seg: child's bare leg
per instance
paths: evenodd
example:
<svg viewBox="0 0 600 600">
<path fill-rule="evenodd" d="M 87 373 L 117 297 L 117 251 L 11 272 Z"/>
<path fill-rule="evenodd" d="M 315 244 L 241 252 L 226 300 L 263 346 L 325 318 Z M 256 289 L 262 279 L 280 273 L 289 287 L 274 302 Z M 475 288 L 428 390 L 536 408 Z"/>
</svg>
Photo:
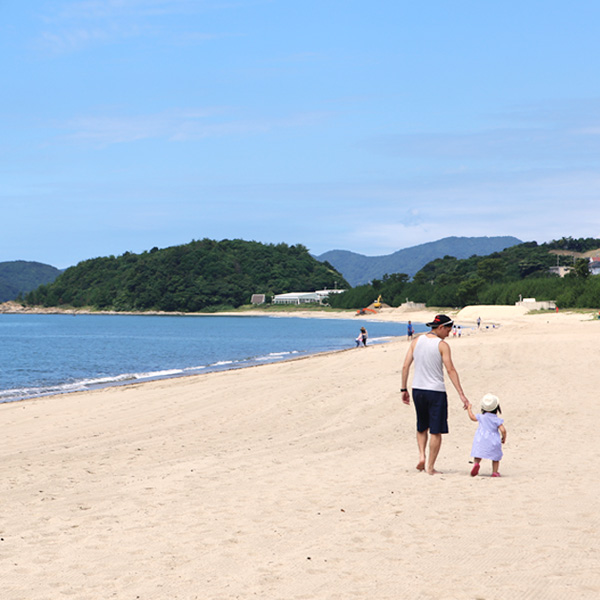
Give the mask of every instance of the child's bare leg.
<svg viewBox="0 0 600 600">
<path fill-rule="evenodd" d="M 471 471 L 471 476 L 476 476 L 478 473 L 480 468 L 481 458 L 474 457 L 474 465 Z"/>
<path fill-rule="evenodd" d="M 498 473 L 500 461 L 492 461 L 492 474 L 496 474 Z"/>
</svg>

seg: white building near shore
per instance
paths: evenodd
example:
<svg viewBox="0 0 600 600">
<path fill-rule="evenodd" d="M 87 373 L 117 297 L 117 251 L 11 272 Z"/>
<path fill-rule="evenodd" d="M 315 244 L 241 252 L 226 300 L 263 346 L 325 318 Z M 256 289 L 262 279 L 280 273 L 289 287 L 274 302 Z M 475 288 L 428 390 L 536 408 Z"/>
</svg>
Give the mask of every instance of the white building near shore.
<svg viewBox="0 0 600 600">
<path fill-rule="evenodd" d="M 315 303 L 322 304 L 331 293 L 341 293 L 346 290 L 339 290 L 320 290 L 313 292 L 294 292 L 283 294 L 274 295 L 272 302 L 274 304 L 293 304 L 297 305 L 309 303 Z"/>
</svg>

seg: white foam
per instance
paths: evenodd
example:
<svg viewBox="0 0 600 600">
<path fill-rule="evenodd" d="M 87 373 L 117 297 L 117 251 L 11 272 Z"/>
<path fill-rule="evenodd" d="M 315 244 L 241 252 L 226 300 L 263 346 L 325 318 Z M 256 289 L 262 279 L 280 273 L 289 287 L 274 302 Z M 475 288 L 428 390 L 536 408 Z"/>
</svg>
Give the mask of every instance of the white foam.
<svg viewBox="0 0 600 600">
<path fill-rule="evenodd" d="M 164 370 L 156 371 L 144 373 L 139 373 L 134 375 L 134 379 L 144 379 L 155 378 L 170 377 L 178 375 L 184 371 L 181 369 L 168 369 Z"/>
</svg>

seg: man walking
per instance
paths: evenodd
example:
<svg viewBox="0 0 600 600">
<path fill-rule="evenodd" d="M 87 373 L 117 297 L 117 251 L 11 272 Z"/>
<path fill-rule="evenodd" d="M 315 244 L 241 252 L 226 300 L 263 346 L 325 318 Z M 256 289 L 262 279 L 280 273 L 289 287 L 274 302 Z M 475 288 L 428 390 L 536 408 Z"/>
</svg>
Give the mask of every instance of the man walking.
<svg viewBox="0 0 600 600">
<path fill-rule="evenodd" d="M 449 345 L 445 340 L 453 327 L 453 320 L 445 315 L 437 315 L 433 322 L 425 324 L 432 329 L 428 334 L 419 336 L 412 342 L 406 355 L 402 371 L 402 400 L 406 405 L 410 404 L 410 398 L 407 387 L 408 378 L 411 365 L 415 362 L 415 368 L 412 386 L 413 401 L 415 406 L 417 419 L 417 440 L 419 451 L 419 461 L 416 468 L 421 471 L 425 470 L 431 475 L 438 473 L 434 467 L 442 443 L 442 434 L 448 433 L 448 411 L 443 369 L 445 367 L 450 379 L 466 409 L 470 404 L 461 387 L 459 376 L 453 364 Z M 427 443 L 429 439 L 429 454 L 427 458 Z"/>
</svg>

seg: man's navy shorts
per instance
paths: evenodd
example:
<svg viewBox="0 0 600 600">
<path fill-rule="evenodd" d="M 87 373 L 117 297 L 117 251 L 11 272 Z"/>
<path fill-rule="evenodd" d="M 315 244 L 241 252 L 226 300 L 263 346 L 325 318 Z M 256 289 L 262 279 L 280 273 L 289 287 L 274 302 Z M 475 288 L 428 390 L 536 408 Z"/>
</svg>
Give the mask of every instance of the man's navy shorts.
<svg viewBox="0 0 600 600">
<path fill-rule="evenodd" d="M 417 418 L 417 431 L 422 432 L 428 430 L 432 434 L 443 434 L 448 433 L 448 411 L 447 396 L 446 392 L 427 390 L 413 389 L 412 392 Z"/>
</svg>

